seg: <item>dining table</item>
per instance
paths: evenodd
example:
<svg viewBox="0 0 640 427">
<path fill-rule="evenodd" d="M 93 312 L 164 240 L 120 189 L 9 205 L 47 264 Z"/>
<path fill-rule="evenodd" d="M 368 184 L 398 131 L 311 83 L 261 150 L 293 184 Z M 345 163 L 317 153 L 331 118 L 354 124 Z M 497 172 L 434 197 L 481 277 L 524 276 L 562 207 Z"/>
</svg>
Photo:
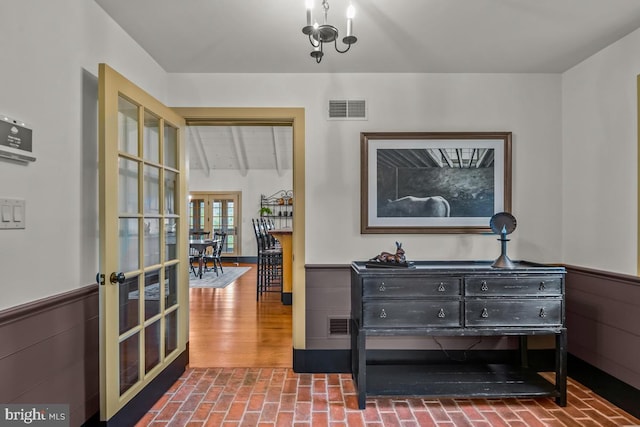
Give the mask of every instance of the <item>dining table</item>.
<svg viewBox="0 0 640 427">
<path fill-rule="evenodd" d="M 197 250 L 198 254 L 198 270 L 196 275 L 201 279 L 205 270 L 204 262 L 204 258 L 205 252 L 208 247 L 212 247 L 214 252 L 215 252 L 219 239 L 189 239 L 190 254 L 192 249 Z"/>
</svg>

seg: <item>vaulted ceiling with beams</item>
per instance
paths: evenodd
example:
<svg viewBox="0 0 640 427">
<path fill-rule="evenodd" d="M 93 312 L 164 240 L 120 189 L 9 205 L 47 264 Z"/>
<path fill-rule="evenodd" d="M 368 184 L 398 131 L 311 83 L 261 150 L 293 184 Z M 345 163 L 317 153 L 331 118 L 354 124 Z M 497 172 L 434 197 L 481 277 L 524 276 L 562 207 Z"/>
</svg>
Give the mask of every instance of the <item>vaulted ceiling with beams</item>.
<svg viewBox="0 0 640 427">
<path fill-rule="evenodd" d="M 293 147 L 292 130 L 291 126 L 260 126 L 238 125 L 200 125 L 198 126 L 188 126 L 186 133 L 189 150 L 190 170 L 199 170 L 209 176 L 211 170 L 238 170 L 242 176 L 246 176 L 249 170 L 275 170 L 280 176 L 286 171 L 292 169 Z"/>
</svg>

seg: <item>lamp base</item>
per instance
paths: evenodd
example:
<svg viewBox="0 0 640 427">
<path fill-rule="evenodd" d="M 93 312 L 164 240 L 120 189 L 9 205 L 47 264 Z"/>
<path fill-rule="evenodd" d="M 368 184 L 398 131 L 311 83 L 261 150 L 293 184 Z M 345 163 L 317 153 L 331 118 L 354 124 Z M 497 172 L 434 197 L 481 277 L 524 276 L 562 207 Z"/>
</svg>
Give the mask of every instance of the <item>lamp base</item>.
<svg viewBox="0 0 640 427">
<path fill-rule="evenodd" d="M 503 253 L 499 257 L 492 265 L 493 268 L 498 268 L 511 269 L 515 268 L 515 264 L 511 261 L 507 255 Z"/>
</svg>

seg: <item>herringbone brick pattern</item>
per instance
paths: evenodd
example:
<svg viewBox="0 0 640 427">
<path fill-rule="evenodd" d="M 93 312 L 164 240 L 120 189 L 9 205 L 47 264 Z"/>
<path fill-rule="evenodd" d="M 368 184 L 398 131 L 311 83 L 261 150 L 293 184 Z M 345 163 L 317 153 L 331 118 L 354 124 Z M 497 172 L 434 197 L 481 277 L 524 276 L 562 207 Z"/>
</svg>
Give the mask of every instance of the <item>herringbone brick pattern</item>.
<svg viewBox="0 0 640 427">
<path fill-rule="evenodd" d="M 356 392 L 350 374 L 297 374 L 286 368 L 194 368 L 188 370 L 139 422 L 136 426 L 215 426 L 232 427 L 257 426 L 362 427 L 467 426 L 471 427 L 606 426 L 614 427 L 640 425 L 639 420 L 611 404 L 580 384 L 568 379 L 568 407 L 558 407 L 552 399 L 432 399 L 410 398 L 368 398 L 366 410 L 358 410 Z"/>
</svg>

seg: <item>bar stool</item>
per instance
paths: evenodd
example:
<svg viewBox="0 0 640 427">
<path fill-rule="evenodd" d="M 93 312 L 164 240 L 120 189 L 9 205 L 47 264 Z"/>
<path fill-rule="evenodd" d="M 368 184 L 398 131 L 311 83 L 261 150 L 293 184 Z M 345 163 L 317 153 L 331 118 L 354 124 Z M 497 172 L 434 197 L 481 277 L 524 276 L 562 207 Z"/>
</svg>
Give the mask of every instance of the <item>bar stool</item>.
<svg viewBox="0 0 640 427">
<path fill-rule="evenodd" d="M 252 219 L 253 226 L 257 245 L 257 267 L 256 298 L 258 301 L 263 293 L 270 292 L 278 292 L 282 293 L 282 249 L 273 245 L 271 240 L 261 219 Z"/>
</svg>

